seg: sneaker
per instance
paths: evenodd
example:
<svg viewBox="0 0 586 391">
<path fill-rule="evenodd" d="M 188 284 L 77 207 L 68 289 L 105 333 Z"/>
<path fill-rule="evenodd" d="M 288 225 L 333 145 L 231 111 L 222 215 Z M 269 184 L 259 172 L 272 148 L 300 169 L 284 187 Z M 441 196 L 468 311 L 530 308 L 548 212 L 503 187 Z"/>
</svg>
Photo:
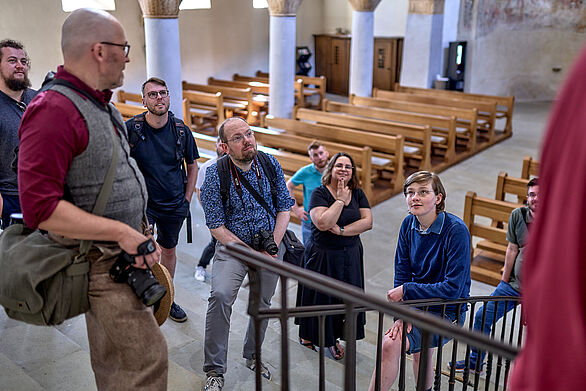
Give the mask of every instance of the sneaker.
<svg viewBox="0 0 586 391">
<path fill-rule="evenodd" d="M 201 281 L 205 281 L 206 272 L 204 267 L 198 266 L 195 271 L 195 275 L 194 276 L 196 280 Z"/>
<path fill-rule="evenodd" d="M 461 361 L 456 361 L 455 366 L 455 372 L 464 372 L 464 371 L 466 367 L 466 361 L 464 360 L 459 360 Z M 470 371 L 475 372 L 479 372 L 482 373 L 483 369 L 483 364 L 481 364 L 479 370 L 477 371 L 477 365 L 476 361 L 470 360 Z M 452 364 L 450 361 L 448 364 L 448 368 L 452 369 L 451 368 Z"/>
<path fill-rule="evenodd" d="M 174 302 L 173 302 L 171 306 L 170 314 L 169 316 L 173 321 L 181 323 L 186 321 L 187 319 L 187 315 L 181 307 Z"/>
<path fill-rule="evenodd" d="M 223 387 L 224 383 L 224 378 L 222 375 L 218 375 L 214 372 L 209 376 L 207 376 L 207 379 L 205 384 L 204 391 L 221 391 Z"/>
<path fill-rule="evenodd" d="M 261 366 L 260 370 L 262 377 L 263 377 L 268 380 L 271 380 L 272 376 L 270 371 L 269 370 L 263 362 L 261 362 Z M 246 359 L 246 366 L 253 371 L 256 371 L 256 359 L 254 354 L 252 359 Z"/>
</svg>

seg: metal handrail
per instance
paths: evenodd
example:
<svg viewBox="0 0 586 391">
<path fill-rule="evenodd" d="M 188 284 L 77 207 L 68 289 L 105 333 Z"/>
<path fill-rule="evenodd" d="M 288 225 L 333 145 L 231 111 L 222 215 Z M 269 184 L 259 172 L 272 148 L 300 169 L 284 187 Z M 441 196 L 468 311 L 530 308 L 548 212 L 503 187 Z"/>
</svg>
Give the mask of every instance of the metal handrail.
<svg viewBox="0 0 586 391">
<path fill-rule="evenodd" d="M 482 333 L 464 329 L 438 317 L 409 307 L 413 305 L 419 306 L 461 304 L 467 300 L 420 300 L 402 304 L 389 302 L 378 297 L 368 294 L 356 287 L 324 275 L 282 262 L 278 262 L 249 248 L 237 243 L 231 243 L 218 250 L 224 256 L 234 257 L 248 266 L 250 286 L 248 313 L 254 318 L 257 344 L 256 350 L 257 368 L 260 368 L 260 323 L 263 318 L 281 318 L 282 358 L 282 390 L 289 390 L 287 367 L 288 348 L 287 319 L 292 316 L 316 316 L 315 310 L 319 308 L 319 315 L 346 312 L 346 319 L 351 319 L 358 311 L 372 310 L 398 318 L 417 326 L 423 334 L 422 346 L 426 346 L 425 339 L 433 335 L 446 336 L 512 361 L 518 354 L 518 348 L 491 338 Z M 340 305 L 287 308 L 286 280 L 290 278 L 310 288 L 341 299 L 347 304 Z M 266 270 L 281 276 L 281 287 L 282 305 L 280 309 L 258 310 L 260 299 L 260 279 L 256 273 L 260 270 Z M 347 349 L 345 366 L 355 367 L 355 321 L 346 322 Z M 346 370 L 345 390 L 355 390 L 355 372 Z M 260 371 L 256 371 L 257 390 L 262 389 Z M 320 374 L 323 369 L 323 346 L 320 346 Z M 426 366 L 426 349 L 422 349 L 421 362 Z M 471 299 L 477 301 L 487 300 L 487 296 Z M 382 326 L 382 315 L 379 319 L 379 330 Z M 425 373 L 425 368 L 421 368 L 419 374 Z M 418 381 L 418 391 L 423 384 Z M 320 334 L 320 343 L 323 343 L 323 338 Z M 320 379 L 321 387 L 324 379 Z M 376 359 L 380 361 L 378 354 Z"/>
</svg>

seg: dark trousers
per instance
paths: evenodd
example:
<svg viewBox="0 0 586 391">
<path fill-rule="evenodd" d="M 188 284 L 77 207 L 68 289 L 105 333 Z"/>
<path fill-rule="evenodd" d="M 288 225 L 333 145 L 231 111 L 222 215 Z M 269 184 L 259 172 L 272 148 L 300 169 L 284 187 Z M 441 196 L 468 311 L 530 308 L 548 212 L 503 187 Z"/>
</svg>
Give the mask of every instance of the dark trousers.
<svg viewBox="0 0 586 391">
<path fill-rule="evenodd" d="M 10 224 L 10 215 L 13 213 L 21 213 L 21 208 L 18 195 L 8 195 L 2 194 L 3 201 L 2 216 L 2 228 L 7 228 Z"/>
<path fill-rule="evenodd" d="M 217 241 L 212 235 L 212 237 L 210 241 L 204 249 L 201 256 L 200 260 L 197 266 L 199 267 L 203 267 L 205 269 L 209 264 L 214 255 Z"/>
</svg>

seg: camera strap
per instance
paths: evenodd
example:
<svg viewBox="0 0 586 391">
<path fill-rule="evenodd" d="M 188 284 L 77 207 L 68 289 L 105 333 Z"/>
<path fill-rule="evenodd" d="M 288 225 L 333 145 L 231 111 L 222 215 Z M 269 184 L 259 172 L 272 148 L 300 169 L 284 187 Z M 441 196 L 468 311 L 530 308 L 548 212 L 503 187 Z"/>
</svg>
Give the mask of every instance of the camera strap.
<svg viewBox="0 0 586 391">
<path fill-rule="evenodd" d="M 240 184 L 245 187 L 248 191 L 253 197 L 268 213 L 276 222 L 276 216 L 262 196 L 258 192 L 248 181 L 244 176 L 240 178 L 233 162 L 230 159 L 230 169 L 236 190 L 242 201 L 242 190 Z M 253 168 L 257 177 L 259 185 L 260 187 L 262 184 L 262 178 L 258 164 L 255 159 L 253 162 Z M 269 230 L 271 228 L 270 219 L 269 220 Z"/>
</svg>

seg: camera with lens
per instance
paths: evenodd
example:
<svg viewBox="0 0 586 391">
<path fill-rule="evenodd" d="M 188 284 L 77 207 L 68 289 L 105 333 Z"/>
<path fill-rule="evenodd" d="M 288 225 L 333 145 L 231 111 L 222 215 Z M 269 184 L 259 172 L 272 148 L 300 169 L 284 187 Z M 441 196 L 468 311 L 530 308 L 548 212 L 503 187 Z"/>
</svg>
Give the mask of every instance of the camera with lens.
<svg viewBox="0 0 586 391">
<path fill-rule="evenodd" d="M 166 290 L 157 280 L 150 269 L 142 269 L 134 267 L 134 257 L 122 251 L 117 259 L 110 269 L 109 273 L 112 279 L 118 283 L 127 282 L 133 291 L 146 306 L 151 306 L 157 303 L 166 294 Z"/>
<path fill-rule="evenodd" d="M 254 250 L 259 251 L 266 251 L 270 255 L 274 255 L 278 253 L 278 248 L 274 240 L 273 233 L 269 231 L 265 230 L 261 230 L 252 236 L 251 246 Z"/>
</svg>

